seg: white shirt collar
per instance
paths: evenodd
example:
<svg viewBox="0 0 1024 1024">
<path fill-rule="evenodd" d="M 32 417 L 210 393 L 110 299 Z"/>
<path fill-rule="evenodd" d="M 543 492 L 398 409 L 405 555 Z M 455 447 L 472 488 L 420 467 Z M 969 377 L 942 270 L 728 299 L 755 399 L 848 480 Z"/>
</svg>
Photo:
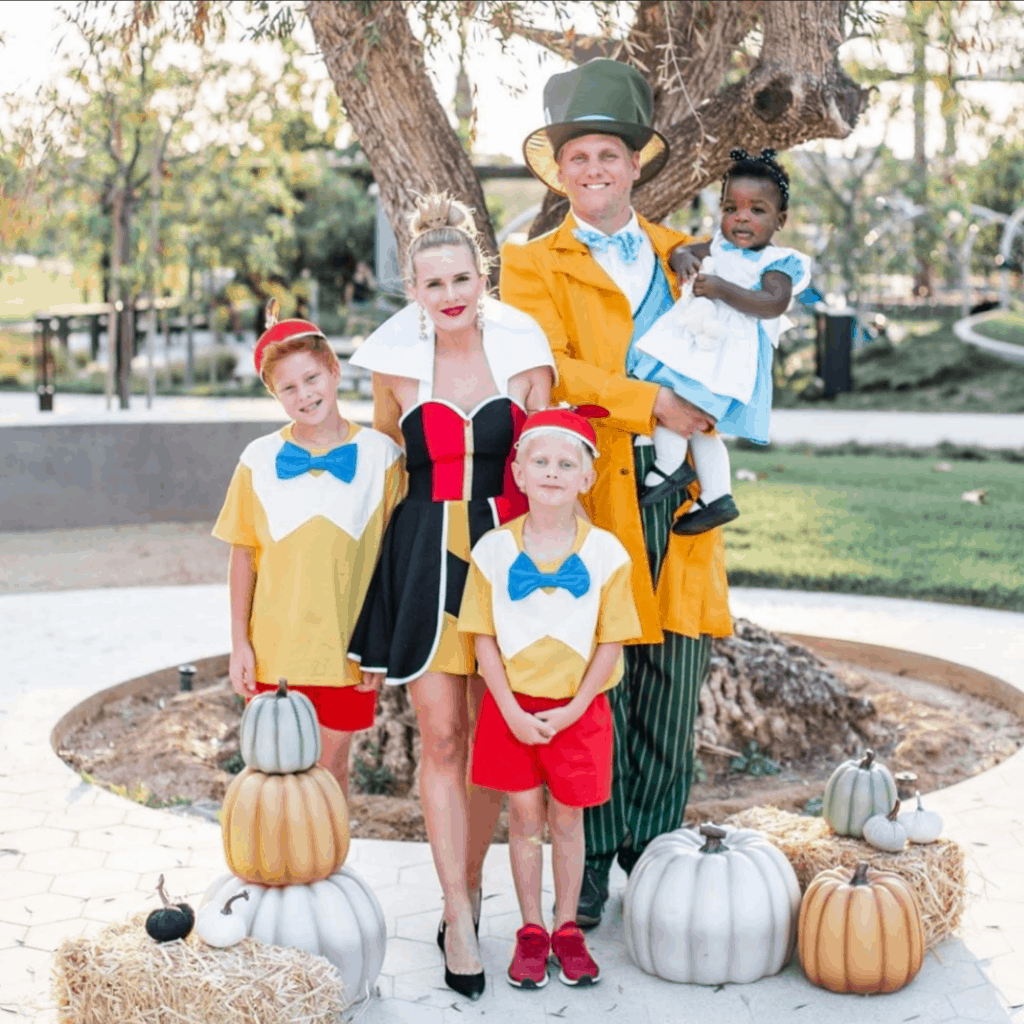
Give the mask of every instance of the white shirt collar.
<svg viewBox="0 0 1024 1024">
<path fill-rule="evenodd" d="M 631 210 L 631 218 L 624 227 L 619 229 L 619 231 L 629 231 L 636 234 L 642 234 L 642 233 L 635 210 Z M 607 237 L 612 237 L 610 235 L 581 217 L 577 212 L 573 210 L 573 216 L 579 226 L 593 230 Z M 619 232 L 612 232 L 613 235 Z"/>
</svg>

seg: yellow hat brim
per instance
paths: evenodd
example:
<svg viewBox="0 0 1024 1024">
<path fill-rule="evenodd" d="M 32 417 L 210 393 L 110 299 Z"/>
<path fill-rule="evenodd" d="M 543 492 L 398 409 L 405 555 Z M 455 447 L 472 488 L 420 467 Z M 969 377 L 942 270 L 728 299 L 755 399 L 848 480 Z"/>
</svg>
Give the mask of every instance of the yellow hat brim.
<svg viewBox="0 0 1024 1024">
<path fill-rule="evenodd" d="M 566 192 L 558 177 L 559 170 L 553 146 L 548 133 L 548 128 L 592 128 L 592 134 L 608 134 L 622 137 L 622 133 L 612 130 L 613 125 L 606 121 L 597 121 L 583 125 L 578 122 L 546 126 L 535 131 L 528 136 L 523 145 L 524 160 L 529 169 L 555 193 L 565 196 Z M 652 131 L 650 139 L 640 150 L 640 175 L 636 184 L 641 185 L 655 177 L 664 167 L 669 157 L 669 146 L 667 140 L 658 131 Z"/>
</svg>

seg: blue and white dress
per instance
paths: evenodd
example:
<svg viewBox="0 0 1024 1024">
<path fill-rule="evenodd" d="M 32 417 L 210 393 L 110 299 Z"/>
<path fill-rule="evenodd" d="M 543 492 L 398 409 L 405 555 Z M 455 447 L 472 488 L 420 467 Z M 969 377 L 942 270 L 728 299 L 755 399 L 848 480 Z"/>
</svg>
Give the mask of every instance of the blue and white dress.
<svg viewBox="0 0 1024 1024">
<path fill-rule="evenodd" d="M 627 357 L 627 371 L 636 378 L 660 383 L 716 418 L 716 430 L 722 434 L 743 437 L 760 444 L 768 444 L 772 391 L 772 361 L 785 318 L 759 319 L 740 312 L 723 301 L 692 297 L 688 288 L 667 314 L 660 317 L 642 336 L 636 337 Z M 810 277 L 810 258 L 795 250 L 770 244 L 759 250 L 742 250 L 728 243 L 718 230 L 711 243 L 709 272 L 748 290 L 760 290 L 763 275 L 774 270 L 791 278 L 794 297 L 806 288 Z M 715 330 L 706 329 L 701 304 L 712 306 Z"/>
</svg>

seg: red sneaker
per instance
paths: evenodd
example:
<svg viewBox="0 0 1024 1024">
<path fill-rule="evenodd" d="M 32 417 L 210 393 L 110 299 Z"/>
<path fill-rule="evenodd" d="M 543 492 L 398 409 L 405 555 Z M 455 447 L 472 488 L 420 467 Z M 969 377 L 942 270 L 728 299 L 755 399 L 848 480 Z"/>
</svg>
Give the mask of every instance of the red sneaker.
<svg viewBox="0 0 1024 1024">
<path fill-rule="evenodd" d="M 589 954 L 583 934 L 574 922 L 566 922 L 551 935 L 551 950 L 560 965 L 560 980 L 566 985 L 592 985 L 599 981 L 599 967 Z"/>
<path fill-rule="evenodd" d="M 509 983 L 516 987 L 531 989 L 541 988 L 548 983 L 547 963 L 551 945 L 550 936 L 544 928 L 535 924 L 526 924 L 516 932 L 516 947 L 513 959 L 507 974 Z"/>
</svg>

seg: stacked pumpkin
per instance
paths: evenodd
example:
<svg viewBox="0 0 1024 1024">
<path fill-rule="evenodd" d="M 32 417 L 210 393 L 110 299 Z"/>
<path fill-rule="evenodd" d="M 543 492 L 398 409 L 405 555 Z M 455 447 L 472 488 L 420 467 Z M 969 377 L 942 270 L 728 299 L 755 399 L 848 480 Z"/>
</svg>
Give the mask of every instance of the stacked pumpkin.
<svg viewBox="0 0 1024 1024">
<path fill-rule="evenodd" d="M 810 882 L 802 904 L 799 925 L 800 959 L 809 980 L 837 992 L 873 993 L 897 991 L 914 978 L 922 965 L 924 945 L 920 906 L 911 886 L 893 872 L 872 870 L 866 862 L 859 863 L 853 873 L 841 868 L 822 871 Z M 916 811 L 901 815 L 896 783 L 888 769 L 876 760 L 870 748 L 859 761 L 849 760 L 838 767 L 827 782 L 821 813 L 837 835 L 860 838 L 879 850 L 894 854 L 904 849 L 908 840 L 921 843 L 935 842 L 943 825 L 938 815 L 924 810 L 918 792 Z"/>
<path fill-rule="evenodd" d="M 386 925 L 380 906 L 369 887 L 350 869 L 342 867 L 351 842 L 345 797 L 332 774 L 317 763 L 322 751 L 319 724 L 312 704 L 302 693 L 290 692 L 282 679 L 276 692 L 255 697 L 244 712 L 240 728 L 240 748 L 246 767 L 227 789 L 221 812 L 224 855 L 231 874 L 219 878 L 207 889 L 197 922 L 198 935 L 213 946 L 229 946 L 248 935 L 270 944 L 300 948 L 329 958 L 341 972 L 348 992 L 356 999 L 368 992 L 382 965 L 386 943 Z"/>
<path fill-rule="evenodd" d="M 796 875 L 785 855 L 760 831 L 707 824 L 697 830 L 682 828 L 652 840 L 633 869 L 624 898 L 625 939 L 632 958 L 645 971 L 670 981 L 713 985 L 753 981 L 783 969 L 798 943 L 802 967 L 811 982 L 838 992 L 893 992 L 910 982 L 921 967 L 925 947 L 920 908 L 912 889 L 900 876 L 859 863 L 854 871 L 842 868 L 821 871 L 810 883 L 802 900 Z M 861 761 L 848 761 L 835 770 L 826 787 L 822 813 L 837 834 L 863 838 L 889 851 L 901 849 L 909 837 L 914 842 L 934 842 L 941 829 L 941 819 L 920 807 L 910 815 L 900 815 L 895 781 L 869 750 Z"/>
</svg>

